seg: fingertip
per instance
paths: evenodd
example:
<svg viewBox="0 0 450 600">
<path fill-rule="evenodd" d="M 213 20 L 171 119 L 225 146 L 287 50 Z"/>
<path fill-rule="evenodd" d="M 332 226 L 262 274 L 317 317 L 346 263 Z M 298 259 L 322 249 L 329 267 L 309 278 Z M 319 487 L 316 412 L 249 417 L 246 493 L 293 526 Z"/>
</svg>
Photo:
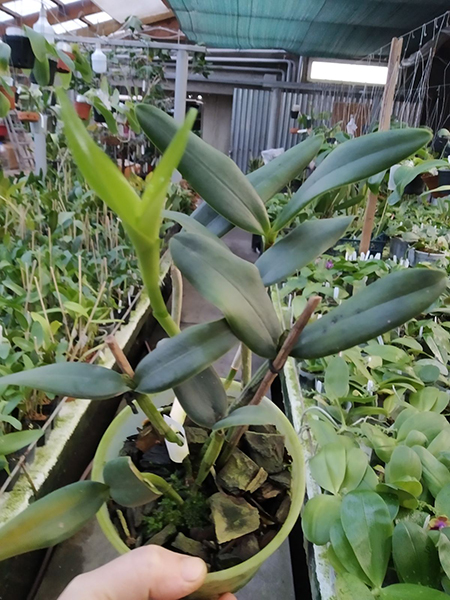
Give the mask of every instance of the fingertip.
<svg viewBox="0 0 450 600">
<path fill-rule="evenodd" d="M 201 584 L 205 578 L 207 573 L 207 568 L 205 563 L 202 559 L 194 557 L 183 557 L 181 561 L 181 574 L 183 578 L 187 583 L 192 584 L 197 583 Z"/>
<path fill-rule="evenodd" d="M 218 600 L 236 600 L 236 597 L 234 595 L 230 593 L 226 593 L 225 595 L 221 596 L 222 597 Z"/>
</svg>

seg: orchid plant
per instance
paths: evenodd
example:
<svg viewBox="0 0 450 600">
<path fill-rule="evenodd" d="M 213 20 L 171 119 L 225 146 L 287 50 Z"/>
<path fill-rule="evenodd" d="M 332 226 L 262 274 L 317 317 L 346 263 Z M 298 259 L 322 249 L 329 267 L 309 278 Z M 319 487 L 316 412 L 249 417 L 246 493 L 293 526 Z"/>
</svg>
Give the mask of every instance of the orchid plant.
<svg viewBox="0 0 450 600">
<path fill-rule="evenodd" d="M 344 142 L 325 158 L 271 223 L 264 204 L 307 166 L 323 146 L 323 135 L 314 135 L 265 166 L 245 176 L 232 161 L 190 132 L 196 113 L 191 110 L 181 126 L 159 109 L 146 105 L 136 107 L 136 115 L 145 134 L 164 153 L 141 198 L 91 138 L 63 92 L 57 92 L 68 145 L 87 183 L 120 219 L 134 247 L 154 315 L 169 337 L 139 363 L 135 371 L 122 374 L 97 365 L 78 362 L 59 363 L 1 377 L 0 386 L 14 385 L 25 386 L 55 394 L 101 401 L 130 392 L 160 438 L 182 445 L 178 431 L 171 428 L 153 403 L 152 395 L 171 388 L 189 419 L 210 431 L 192 489 L 197 491 L 216 464 L 227 464 L 247 426 L 268 423 L 261 400 L 289 355 L 299 358 L 315 358 L 331 355 L 373 338 L 401 324 L 427 308 L 446 288 L 446 274 L 433 269 L 407 270 L 392 273 L 343 302 L 320 319 L 310 321 L 319 298 L 312 297 L 290 331 L 283 331 L 267 290 L 297 272 L 338 241 L 352 221 L 352 217 L 305 221 L 284 237 L 277 236 L 309 203 L 330 191 L 369 178 L 413 154 L 431 139 L 428 130 L 405 129 L 371 134 Z M 162 495 L 175 496 L 169 483 L 157 475 L 139 472 L 129 458 L 123 457 L 105 464 L 104 482 L 84 481 L 61 489 L 39 500 L 0 529 L 0 559 L 58 543 L 78 530 L 111 497 L 124 506 L 137 506 Z M 178 222 L 184 229 L 171 240 L 169 248 L 173 262 L 191 284 L 224 314 L 220 320 L 193 326 L 181 332 L 176 319 L 169 313 L 160 290 L 160 228 L 163 218 Z M 213 363 L 237 344 L 265 359 L 261 368 L 256 372 L 233 403 L 228 403 L 226 387 L 213 368 Z M 205 201 L 191 217 L 165 209 L 167 188 L 176 167 Z M 263 236 L 265 250 L 254 266 L 233 254 L 220 238 L 234 227 Z"/>
</svg>

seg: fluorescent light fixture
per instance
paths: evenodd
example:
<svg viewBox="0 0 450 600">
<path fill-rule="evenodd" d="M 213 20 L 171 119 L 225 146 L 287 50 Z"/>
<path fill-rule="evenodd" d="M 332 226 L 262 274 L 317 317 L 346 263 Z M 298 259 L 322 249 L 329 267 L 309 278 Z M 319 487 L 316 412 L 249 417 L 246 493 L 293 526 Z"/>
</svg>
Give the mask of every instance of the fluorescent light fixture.
<svg viewBox="0 0 450 600">
<path fill-rule="evenodd" d="M 0 22 L 5 22 L 9 20 L 12 20 L 13 18 L 12 16 L 5 12 L 0 10 Z"/>
<path fill-rule="evenodd" d="M 88 25 L 79 19 L 74 19 L 59 23 L 54 25 L 53 28 L 56 34 L 59 35 L 73 31 L 88 27 Z"/>
<path fill-rule="evenodd" d="M 41 6 L 41 2 L 38 0 L 14 0 L 4 3 L 4 7 L 22 16 L 30 15 L 35 13 L 39 13 Z M 43 3 L 46 9 L 53 9 L 57 7 L 55 3 L 50 0 L 44 0 Z"/>
<path fill-rule="evenodd" d="M 388 68 L 384 66 L 376 65 L 372 65 L 365 63 L 352 63 L 333 61 L 312 60 L 310 66 L 309 79 L 312 81 L 321 81 L 347 83 L 361 84 L 382 85 L 386 84 Z"/>
<path fill-rule="evenodd" d="M 91 23 L 92 25 L 96 25 L 102 23 L 112 20 L 112 17 L 107 13 L 103 11 L 95 13 L 89 15 L 85 15 L 85 19 Z"/>
</svg>

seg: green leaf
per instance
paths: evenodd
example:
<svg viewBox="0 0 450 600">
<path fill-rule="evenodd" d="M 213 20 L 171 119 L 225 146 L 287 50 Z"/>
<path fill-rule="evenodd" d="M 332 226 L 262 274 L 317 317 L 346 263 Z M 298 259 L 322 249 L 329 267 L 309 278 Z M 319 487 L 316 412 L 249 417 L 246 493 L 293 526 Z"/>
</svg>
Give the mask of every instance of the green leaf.
<svg viewBox="0 0 450 600">
<path fill-rule="evenodd" d="M 335 522 L 339 520 L 340 516 L 341 500 L 338 496 L 334 496 L 322 494 L 310 499 L 305 506 L 302 517 L 302 529 L 307 540 L 317 545 L 326 545 L 330 540 L 330 531 Z"/>
<path fill-rule="evenodd" d="M 246 425 L 256 425 L 275 424 L 273 421 L 273 412 L 263 406 L 255 406 L 251 405 L 239 408 L 230 413 L 230 415 L 219 421 L 212 427 L 213 431 Z"/>
<path fill-rule="evenodd" d="M 77 46 L 72 47 L 72 51 L 75 57 L 75 70 L 80 73 L 84 81 L 90 83 L 93 77 L 93 72 L 91 68 L 90 61 L 82 54 Z"/>
<path fill-rule="evenodd" d="M 392 206 L 398 203 L 401 199 L 404 193 L 406 186 L 413 181 L 416 177 L 433 169 L 441 167 L 448 167 L 448 162 L 444 160 L 427 160 L 412 167 L 405 165 L 401 165 L 394 174 L 395 190 L 388 196 L 388 204 Z"/>
<path fill-rule="evenodd" d="M 450 447 L 450 429 L 446 428 L 437 435 L 427 447 L 428 451 L 432 453 L 435 457 L 439 458 L 440 453 L 447 451 Z M 426 443 L 416 444 L 419 445 L 425 445 L 429 441 L 426 439 Z"/>
<path fill-rule="evenodd" d="M 352 221 L 354 217 L 336 217 L 338 218 L 307 221 L 299 226 L 262 254 L 255 264 L 259 270 L 264 283 L 267 286 L 283 281 L 288 277 L 303 268 L 335 244 L 342 236 Z"/>
<path fill-rule="evenodd" d="M 388 483 L 395 483 L 402 480 L 406 476 L 410 476 L 420 481 L 422 474 L 422 465 L 419 457 L 412 449 L 404 445 L 399 445 L 394 450 L 389 462 L 386 466 L 385 471 L 385 481 Z"/>
<path fill-rule="evenodd" d="M 434 387 L 426 387 L 421 390 L 410 395 L 409 400 L 410 404 L 420 411 L 425 412 L 434 412 L 441 413 L 448 405 L 450 397 L 446 392 Z"/>
<path fill-rule="evenodd" d="M 92 99 L 93 106 L 103 117 L 109 130 L 113 135 L 117 135 L 118 133 L 117 123 L 113 114 L 105 105 L 99 97 L 95 96 Z"/>
<path fill-rule="evenodd" d="M 330 359 L 325 370 L 325 380 L 324 380 L 326 396 L 332 400 L 336 400 L 349 395 L 349 369 L 346 361 L 341 356 L 337 356 Z"/>
<path fill-rule="evenodd" d="M 376 337 L 400 325 L 418 315 L 432 304 L 445 289 L 447 281 L 445 273 L 430 269 L 409 269 L 390 274 L 380 279 L 344 302 L 338 307 L 330 311 L 322 318 L 307 326 L 301 335 L 291 354 L 296 358 L 317 358 L 336 353 Z"/>
<path fill-rule="evenodd" d="M 42 366 L 37 368 L 8 375 L 0 378 L 0 386 L 9 385 L 15 385 L 28 387 L 49 393 L 76 398 L 98 400 L 108 399 L 130 390 L 125 381 L 119 373 L 101 366 L 78 362 L 66 362 Z"/>
<path fill-rule="evenodd" d="M 9 99 L 7 98 L 3 92 L 0 92 L 0 118 L 2 118 L 6 117 L 9 112 L 11 107 Z"/>
<path fill-rule="evenodd" d="M 144 393 L 157 393 L 176 386 L 205 369 L 222 356 L 237 344 L 237 340 L 224 319 L 189 327 L 179 334 L 171 338 L 161 340 L 155 349 L 151 352 L 140 362 L 135 371 L 134 381 L 137 391 Z M 221 418 L 226 412 L 226 406 L 214 407 L 214 399 L 211 398 L 210 403 L 217 414 L 217 418 Z"/>
<path fill-rule="evenodd" d="M 202 426 L 211 428 L 217 420 L 218 414 L 222 412 L 222 407 L 227 406 L 228 402 L 226 392 L 219 377 L 213 368 L 212 367 L 184 382 L 180 385 L 174 388 L 175 395 L 183 408 L 194 422 Z M 211 402 L 211 398 L 214 398 L 214 403 Z"/>
<path fill-rule="evenodd" d="M 418 455 L 421 461 L 423 471 L 422 478 L 433 497 L 436 497 L 443 488 L 450 484 L 450 471 L 436 458 L 426 449 L 420 446 L 414 446 L 413 449 Z M 423 415 L 427 413 L 419 413 Z"/>
<path fill-rule="evenodd" d="M 193 218 L 183 213 L 167 210 L 163 210 L 161 214 L 165 218 L 172 220 L 180 224 L 186 232 L 198 235 L 203 235 L 220 244 L 224 247 L 226 247 L 224 243 L 215 235 L 207 228 L 198 221 Z"/>
<path fill-rule="evenodd" d="M 166 200 L 167 192 L 171 179 L 174 170 L 178 165 L 184 153 L 189 136 L 197 114 L 195 110 L 191 109 L 187 115 L 185 121 L 178 131 L 159 162 L 142 196 L 142 206 L 140 214 L 141 220 L 150 228 L 150 232 L 146 234 L 152 239 L 159 240 L 159 226 L 161 218 L 161 211 L 163 210 Z"/>
<path fill-rule="evenodd" d="M 431 133 L 423 129 L 398 129 L 388 131 L 373 133 L 349 140 L 335 148 L 321 163 L 313 173 L 300 188 L 275 221 L 273 228 L 278 231 L 288 224 L 305 206 L 315 198 L 331 190 L 365 179 L 382 171 L 408 157 L 431 140 Z"/>
<path fill-rule="evenodd" d="M 235 256 L 232 252 L 206 237 L 181 232 L 170 241 L 170 249 L 173 260 L 182 273 L 201 295 L 221 310 L 234 334 L 255 353 L 266 358 L 272 358 L 276 355 L 281 329 L 272 304 L 266 292 L 257 268 L 248 262 Z"/>
<path fill-rule="evenodd" d="M 410 584 L 395 584 L 380 590 L 380 600 L 448 600 L 448 596 L 443 592 L 418 585 Z"/>
<path fill-rule="evenodd" d="M 40 62 L 44 62 L 47 56 L 47 42 L 45 37 L 40 33 L 25 25 L 23 30 L 30 41 L 35 58 Z"/>
<path fill-rule="evenodd" d="M 369 584 L 370 582 L 368 578 L 362 569 L 360 564 L 345 533 L 340 519 L 334 523 L 330 531 L 330 540 L 332 548 L 343 567 L 351 574 L 357 577 L 365 583 Z"/>
<path fill-rule="evenodd" d="M 55 52 L 58 57 L 70 70 L 72 73 L 75 69 L 75 64 L 71 57 L 65 52 L 59 48 L 55 47 Z"/>
<path fill-rule="evenodd" d="M 17 516 L 9 521 L 0 530 L 0 561 L 21 554 L 35 550 L 53 546 L 67 539 L 83 527 L 96 513 L 107 499 L 110 491 L 107 486 L 101 483 L 92 481 L 83 481 L 68 486 L 55 491 L 34 503 Z"/>
<path fill-rule="evenodd" d="M 42 61 L 35 58 L 34 64 L 33 71 L 34 76 L 38 84 L 43 87 L 48 86 L 50 81 L 50 68 L 49 59 L 45 57 Z"/>
<path fill-rule="evenodd" d="M 444 416 L 433 412 L 420 412 L 409 416 L 398 428 L 397 439 L 400 443 L 405 440 L 410 432 L 416 430 L 422 433 L 426 436 L 429 443 L 443 430 L 450 430 L 450 425 Z"/>
<path fill-rule="evenodd" d="M 450 517 L 450 483 L 440 490 L 435 499 L 435 507 L 437 515 L 444 515 Z"/>
<path fill-rule="evenodd" d="M 43 434 L 43 430 L 25 430 L 23 431 L 9 433 L 4 435 L 0 435 L 0 455 L 3 456 L 8 455 L 25 447 L 38 440 Z"/>
<path fill-rule="evenodd" d="M 130 457 L 121 457 L 107 462 L 103 471 L 104 482 L 109 486 L 112 499 L 120 505 L 128 507 L 135 507 L 143 505 L 158 498 L 162 494 L 157 490 L 147 481 L 134 465 Z"/>
<path fill-rule="evenodd" d="M 3 41 L 0 41 L 0 73 L 5 74 L 8 72 L 11 52 L 11 47 Z"/>
<path fill-rule="evenodd" d="M 247 179 L 252 185 L 264 203 L 268 202 L 273 196 L 281 190 L 293 179 L 302 173 L 320 149 L 324 139 L 322 135 L 317 135 L 308 138 L 302 142 L 255 171 L 246 175 Z M 192 216 L 218 236 L 223 236 L 235 226 L 215 211 L 206 203 L 202 203 L 194 212 Z"/>
<path fill-rule="evenodd" d="M 345 494 L 357 488 L 365 476 L 369 463 L 367 454 L 361 448 L 347 448 L 347 463 L 345 476 L 341 486 L 341 493 Z"/>
<path fill-rule="evenodd" d="M 263 235 L 269 231 L 270 226 L 266 210 L 262 201 L 255 190 L 232 160 L 221 152 L 213 148 L 191 132 L 185 153 L 179 165 L 179 170 L 201 197 L 217 212 L 236 225 L 250 232 Z M 161 151 L 165 149 L 176 132 L 178 126 L 174 119 L 156 107 L 145 105 L 139 105 L 136 109 L 137 118 L 144 132 Z"/>
<path fill-rule="evenodd" d="M 361 426 L 362 433 L 367 437 L 369 445 L 373 448 L 378 457 L 385 462 L 389 461 L 396 446 L 396 442 L 393 438 L 388 436 L 375 426 L 364 422 Z"/>
<path fill-rule="evenodd" d="M 375 598 L 365 584 L 357 577 L 349 573 L 337 574 L 336 583 L 337 600 L 372 600 Z"/>
<path fill-rule="evenodd" d="M 411 521 L 404 520 L 399 522 L 394 529 L 392 544 L 393 558 L 396 570 L 401 582 L 433 587 L 439 582 L 440 567 L 438 554 L 434 545 L 424 529 L 415 523 Z"/>
<path fill-rule="evenodd" d="M 67 97 L 62 90 L 56 90 L 57 95 L 61 108 L 61 117 L 63 121 L 67 143 L 77 164 L 90 187 L 124 222 L 133 228 L 139 228 L 141 201 L 139 197 L 122 174 L 119 169 L 91 138 Z"/>
<path fill-rule="evenodd" d="M 346 536 L 362 569 L 375 587 L 381 587 L 385 577 L 390 556 L 391 548 L 391 538 L 393 530 L 393 526 L 389 511 L 385 503 L 375 492 L 366 491 L 348 493 L 343 499 L 341 511 L 342 525 Z"/>
<path fill-rule="evenodd" d="M 401 349 L 394 346 L 388 345 L 383 345 L 379 344 L 375 343 L 370 343 L 365 347 L 363 349 L 365 353 L 371 356 L 377 356 L 388 362 L 399 363 L 406 363 L 410 361 L 410 359 L 407 353 Z"/>
<path fill-rule="evenodd" d="M 440 563 L 447 577 L 450 577 L 450 541 L 446 534 L 440 533 L 438 542 L 437 546 L 439 557 Z"/>
<path fill-rule="evenodd" d="M 312 475 L 315 481 L 324 489 L 336 495 L 340 490 L 346 474 L 346 467 L 347 459 L 345 446 L 339 441 L 327 444 L 321 448 L 317 454 L 311 458 L 309 464 Z"/>
</svg>

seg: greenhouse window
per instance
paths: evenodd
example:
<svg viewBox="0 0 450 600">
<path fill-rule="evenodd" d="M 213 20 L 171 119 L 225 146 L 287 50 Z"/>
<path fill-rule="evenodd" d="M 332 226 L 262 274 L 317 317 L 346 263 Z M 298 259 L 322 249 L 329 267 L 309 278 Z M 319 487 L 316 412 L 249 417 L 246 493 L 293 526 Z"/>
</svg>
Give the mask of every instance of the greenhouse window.
<svg viewBox="0 0 450 600">
<path fill-rule="evenodd" d="M 92 24 L 92 25 L 96 25 L 102 23 L 112 20 L 112 17 L 107 13 L 103 11 L 102 11 L 100 12 L 99 12 L 84 16 L 86 17 L 84 18 Z"/>
<path fill-rule="evenodd" d="M 309 67 L 309 81 L 316 81 L 377 85 L 386 85 L 388 66 L 374 65 L 366 63 L 357 63 L 338 61 L 312 60 Z"/>
</svg>

